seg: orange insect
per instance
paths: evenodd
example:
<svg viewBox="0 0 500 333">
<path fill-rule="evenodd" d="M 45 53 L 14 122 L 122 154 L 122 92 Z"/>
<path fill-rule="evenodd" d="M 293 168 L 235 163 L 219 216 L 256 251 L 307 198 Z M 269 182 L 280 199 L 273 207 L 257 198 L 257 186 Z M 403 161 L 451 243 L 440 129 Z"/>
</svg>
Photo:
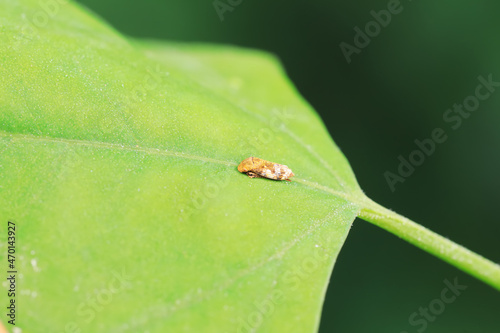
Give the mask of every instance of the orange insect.
<svg viewBox="0 0 500 333">
<path fill-rule="evenodd" d="M 256 178 L 260 177 L 265 178 L 276 180 L 286 180 L 290 181 L 290 177 L 294 176 L 294 172 L 285 165 L 278 164 L 255 157 L 249 157 L 241 162 L 238 167 L 238 171 L 242 173 L 246 173 L 250 178 Z"/>
</svg>

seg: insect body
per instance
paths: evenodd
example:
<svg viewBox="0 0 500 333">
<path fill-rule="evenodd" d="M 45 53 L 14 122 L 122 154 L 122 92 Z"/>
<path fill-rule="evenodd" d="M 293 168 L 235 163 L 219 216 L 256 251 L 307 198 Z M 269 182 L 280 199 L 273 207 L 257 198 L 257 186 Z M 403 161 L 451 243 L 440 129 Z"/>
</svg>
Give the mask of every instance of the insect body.
<svg viewBox="0 0 500 333">
<path fill-rule="evenodd" d="M 294 176 L 293 171 L 285 165 L 278 164 L 255 157 L 249 157 L 241 162 L 238 167 L 238 172 L 245 173 L 251 178 L 261 177 L 276 180 L 286 180 L 290 181 L 290 177 Z"/>
</svg>

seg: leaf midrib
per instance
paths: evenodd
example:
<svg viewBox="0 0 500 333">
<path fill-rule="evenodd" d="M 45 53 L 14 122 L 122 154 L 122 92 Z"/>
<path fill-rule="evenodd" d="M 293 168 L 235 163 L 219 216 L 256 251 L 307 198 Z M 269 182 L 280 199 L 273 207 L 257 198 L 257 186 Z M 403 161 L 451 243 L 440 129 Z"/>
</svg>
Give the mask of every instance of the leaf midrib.
<svg viewBox="0 0 500 333">
<path fill-rule="evenodd" d="M 226 161 L 180 152 L 155 148 L 136 146 L 130 146 L 114 143 L 98 141 L 94 141 L 79 139 L 57 138 L 52 137 L 29 134 L 13 133 L 4 131 L 0 131 L 0 136 L 5 137 L 9 137 L 20 140 L 40 142 L 63 143 L 63 144 L 112 149 L 134 152 L 139 152 L 158 155 L 189 159 L 218 164 L 230 167 L 234 167 L 238 165 L 233 162 Z M 307 187 L 316 189 L 330 194 L 334 196 L 348 201 L 359 206 L 364 206 L 365 198 L 363 195 L 359 195 L 353 196 L 346 192 L 342 191 L 338 191 L 324 185 L 304 179 L 294 177 L 293 180 Z"/>
</svg>

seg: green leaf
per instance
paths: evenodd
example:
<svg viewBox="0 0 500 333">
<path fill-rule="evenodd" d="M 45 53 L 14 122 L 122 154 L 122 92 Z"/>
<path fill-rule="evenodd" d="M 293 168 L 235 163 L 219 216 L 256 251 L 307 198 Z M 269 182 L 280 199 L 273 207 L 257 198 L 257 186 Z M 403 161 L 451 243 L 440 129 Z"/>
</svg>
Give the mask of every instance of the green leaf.
<svg viewBox="0 0 500 333">
<path fill-rule="evenodd" d="M 317 330 L 322 303 L 332 266 L 360 207 L 352 202 L 362 195 L 345 158 L 334 144 L 318 116 L 293 88 L 275 58 L 263 52 L 227 47 L 136 42 L 125 39 L 74 5 L 59 5 L 44 27 L 32 22 L 44 12 L 35 1 L 1 4 L 3 38 L 0 95 L 1 150 L 1 201 L 2 231 L 8 219 L 16 223 L 16 264 L 19 271 L 18 326 L 28 332 L 73 332 L 75 327 L 87 332 L 164 331 L 235 332 L 255 329 L 260 332 L 292 331 L 311 332 Z M 288 165 L 297 176 L 292 182 L 252 179 L 236 170 L 237 163 L 251 155 Z"/>
<path fill-rule="evenodd" d="M 361 191 L 347 161 L 331 139 L 319 117 L 297 93 L 274 56 L 257 51 L 209 45 L 194 45 L 132 40 L 123 37 L 78 6 L 58 0 L 43 2 L 25 0 L 18 2 L 2 2 L 0 25 L 0 211 L 2 235 L 7 235 L 7 221 L 15 222 L 16 326 L 27 332 L 183 332 L 316 332 L 323 299 L 333 265 L 355 217 L 359 215 L 493 285 L 500 289 L 500 269 L 493 263 L 370 201 Z M 251 155 L 290 166 L 296 176 L 292 182 L 252 179 L 237 171 L 238 163 Z M 9 243 L 1 242 L 1 261 L 6 264 Z M 2 304 L 9 302 L 6 292 L 2 292 Z"/>
</svg>

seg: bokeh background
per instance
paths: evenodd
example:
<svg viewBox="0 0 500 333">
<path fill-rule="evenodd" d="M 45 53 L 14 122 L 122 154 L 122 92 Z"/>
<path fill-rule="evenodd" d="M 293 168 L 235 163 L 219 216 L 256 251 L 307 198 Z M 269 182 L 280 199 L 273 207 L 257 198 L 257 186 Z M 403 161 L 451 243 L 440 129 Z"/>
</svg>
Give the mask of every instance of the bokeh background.
<svg viewBox="0 0 500 333">
<path fill-rule="evenodd" d="M 361 186 L 372 199 L 495 261 L 500 262 L 500 220 L 498 212 L 500 181 L 500 86 L 456 131 L 443 121 L 443 112 L 473 94 L 478 82 L 477 77 L 492 75 L 494 81 L 500 81 L 500 2 L 484 0 L 401 1 L 402 12 L 391 17 L 391 22 L 372 38 L 369 44 L 347 62 L 339 46 L 341 42 L 353 44 L 356 26 L 363 30 L 373 18 L 369 12 L 386 9 L 392 0 L 332 1 L 325 0 L 295 1 L 232 0 L 234 10 L 225 12 L 221 21 L 211 0 L 197 1 L 173 0 L 79 0 L 82 4 L 101 16 L 117 29 L 129 36 L 191 42 L 223 43 L 267 50 L 279 56 L 297 88 L 322 117 L 332 136 L 349 160 Z M 388 233 L 361 220 L 356 220 L 334 270 L 322 314 L 321 332 L 453 332 L 500 333 L 500 293 Z M 406 157 L 416 148 L 414 140 L 429 138 L 432 130 L 439 127 L 444 129 L 449 138 L 403 183 L 397 183 L 395 192 L 391 191 L 383 175 L 387 171 L 396 172 L 399 154 Z M 411 314 L 440 296 L 446 278 L 451 281 L 455 278 L 468 288 L 423 330 L 421 326 L 411 326 L 408 319 Z"/>
</svg>

